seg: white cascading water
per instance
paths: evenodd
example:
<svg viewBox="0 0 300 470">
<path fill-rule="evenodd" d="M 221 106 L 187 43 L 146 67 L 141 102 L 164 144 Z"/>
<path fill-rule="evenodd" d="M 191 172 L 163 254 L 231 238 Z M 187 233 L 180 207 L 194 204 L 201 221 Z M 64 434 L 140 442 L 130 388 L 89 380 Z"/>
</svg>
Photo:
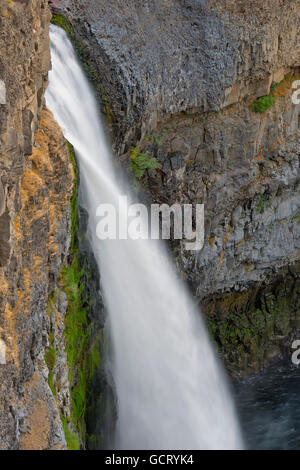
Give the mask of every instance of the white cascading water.
<svg viewBox="0 0 300 470">
<path fill-rule="evenodd" d="M 52 69 L 49 75 L 49 85 L 46 95 L 46 103 L 63 130 L 65 136 L 74 146 L 79 164 L 81 183 L 89 216 L 89 230 L 93 248 L 101 274 L 101 284 L 109 317 L 111 338 L 113 349 L 112 371 L 116 387 L 118 413 L 115 442 L 111 446 L 118 449 L 237 449 L 243 446 L 239 427 L 225 377 L 211 346 L 205 326 L 191 298 L 176 273 L 162 242 L 147 240 L 99 240 L 96 235 L 96 226 L 100 219 L 96 217 L 96 209 L 100 203 L 111 203 L 118 207 L 118 199 L 122 192 L 112 162 L 112 157 L 98 113 L 95 100 L 65 32 L 56 26 L 50 26 Z"/>
</svg>

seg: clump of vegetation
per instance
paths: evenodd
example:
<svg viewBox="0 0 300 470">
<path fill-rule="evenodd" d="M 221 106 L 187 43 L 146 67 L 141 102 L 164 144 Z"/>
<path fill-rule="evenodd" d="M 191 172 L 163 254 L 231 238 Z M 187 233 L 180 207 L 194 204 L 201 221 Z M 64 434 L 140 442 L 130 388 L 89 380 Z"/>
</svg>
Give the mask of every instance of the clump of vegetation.
<svg viewBox="0 0 300 470">
<path fill-rule="evenodd" d="M 85 426 L 85 421 L 86 405 L 88 400 L 89 384 L 94 375 L 98 369 L 100 362 L 100 341 L 98 340 L 92 344 L 91 331 L 87 321 L 87 303 L 84 297 L 84 283 L 82 282 L 83 270 L 80 269 L 78 261 L 78 253 L 75 253 L 71 264 L 63 267 L 61 274 L 61 281 L 62 287 L 68 298 L 68 307 L 65 319 L 65 328 L 66 350 L 69 368 L 69 378 L 71 390 L 71 398 L 72 402 L 71 419 L 73 425 L 83 440 L 86 431 Z"/>
<path fill-rule="evenodd" d="M 64 331 L 69 375 L 71 402 L 71 412 L 70 417 L 61 417 L 68 449 L 77 451 L 87 440 L 85 420 L 86 415 L 90 384 L 100 365 L 100 358 L 101 334 L 94 335 L 87 319 L 89 304 L 85 295 L 84 269 L 80 266 L 77 234 L 78 228 L 78 173 L 73 146 L 68 143 L 70 158 L 73 164 L 75 183 L 71 203 L 71 238 L 70 253 L 68 259 L 63 265 L 59 279 L 60 289 L 64 291 L 67 297 L 68 305 L 64 323 L 66 327 Z M 54 339 L 52 331 L 49 335 L 49 348 L 45 354 L 45 361 L 49 370 L 49 384 L 54 397 L 56 394 L 56 385 L 53 379 L 53 372 L 56 361 L 56 352 Z M 47 311 L 51 313 L 55 307 L 56 292 L 54 291 L 49 297 Z"/>
<path fill-rule="evenodd" d="M 261 97 L 256 99 L 249 107 L 251 111 L 262 114 L 269 109 L 276 103 L 276 99 L 286 96 L 289 91 L 290 91 L 293 80 L 297 79 L 297 77 L 289 74 L 284 77 L 284 79 L 280 83 L 274 82 L 271 85 L 270 90 L 270 94 Z"/>
<path fill-rule="evenodd" d="M 141 179 L 144 175 L 147 170 L 152 171 L 162 167 L 161 166 L 155 157 L 150 157 L 149 151 L 142 153 L 139 150 L 137 146 L 136 148 L 132 149 L 130 153 L 130 168 L 133 174 L 136 179 Z"/>
<path fill-rule="evenodd" d="M 267 196 L 266 195 L 262 195 L 255 209 L 259 212 L 262 213 L 265 208 L 266 207 L 270 209 L 272 208 L 273 204 L 273 200 Z M 274 209 L 273 210 L 275 213 Z"/>
<path fill-rule="evenodd" d="M 275 97 L 270 94 L 270 95 L 263 96 L 259 98 L 258 98 L 250 105 L 250 109 L 256 113 L 258 113 L 262 114 L 270 108 L 275 104 Z"/>
<path fill-rule="evenodd" d="M 53 13 L 51 20 L 51 23 L 64 29 L 68 36 L 71 40 L 74 38 L 74 31 L 72 26 L 68 19 L 63 15 L 59 13 Z"/>
<path fill-rule="evenodd" d="M 275 90 L 280 84 L 281 83 L 273 82 L 271 85 L 270 89 L 270 93 L 273 93 Z"/>
<path fill-rule="evenodd" d="M 292 220 L 297 220 L 299 225 L 300 223 L 300 211 L 298 211 L 298 212 L 294 217 L 293 215 Z"/>
<path fill-rule="evenodd" d="M 55 366 L 56 360 L 56 352 L 55 348 L 52 347 L 46 351 L 45 356 L 45 361 L 47 365 L 49 371 L 48 382 L 53 395 L 55 396 L 55 389 L 53 381 L 53 371 Z"/>
<path fill-rule="evenodd" d="M 162 145 L 162 144 L 164 140 L 164 136 L 147 136 L 146 139 L 147 141 L 151 141 L 151 140 L 155 142 L 158 146 Z"/>
<path fill-rule="evenodd" d="M 263 195 L 260 199 L 260 200 L 257 206 L 256 205 L 256 210 L 260 212 L 263 212 L 263 210 L 265 206 L 266 201 L 266 197 L 264 196 Z"/>
<path fill-rule="evenodd" d="M 69 258 L 69 262 L 63 266 L 60 277 L 60 283 L 67 296 L 68 302 L 68 306 L 65 321 L 65 328 L 66 348 L 69 370 L 69 376 L 71 400 L 71 415 L 70 419 L 73 427 L 78 431 L 81 441 L 84 442 L 86 433 L 85 421 L 86 405 L 88 401 L 89 385 L 100 364 L 100 344 L 101 338 L 92 339 L 92 332 L 87 320 L 87 314 L 88 302 L 84 295 L 85 286 L 83 278 L 84 276 L 84 271 L 79 264 L 79 253 L 77 236 L 78 226 L 78 194 L 77 183 L 75 185 L 71 202 L 71 218 L 72 222 L 71 233 L 71 254 Z M 78 171 L 73 148 L 69 143 L 70 158 L 73 164 L 75 181 L 78 183 Z M 74 445 L 74 432 L 70 429 L 65 438 L 70 440 L 69 447 Z"/>
<path fill-rule="evenodd" d="M 240 318 L 234 313 L 230 313 L 226 318 L 220 319 L 215 316 L 209 317 L 207 321 L 208 327 L 209 332 L 217 347 L 224 351 L 226 345 L 230 345 L 238 344 L 242 342 L 246 342 L 255 336 L 256 332 L 252 325 L 245 322 L 245 324 L 242 323 Z"/>
<path fill-rule="evenodd" d="M 208 329 L 212 338 L 215 342 L 228 368 L 235 377 L 239 377 L 242 370 L 251 373 L 258 372 L 261 368 L 266 366 L 266 360 L 268 356 L 268 352 L 273 350 L 273 347 L 284 347 L 286 340 L 296 326 L 294 321 L 297 317 L 299 295 L 295 286 L 293 276 L 288 276 L 271 288 L 270 285 L 262 290 L 254 290 L 249 293 L 232 293 L 224 298 L 221 304 L 212 305 L 207 317 Z"/>
<path fill-rule="evenodd" d="M 73 165 L 74 179 L 75 183 L 73 192 L 70 205 L 71 209 L 71 239 L 70 252 L 74 252 L 76 248 L 77 239 L 78 221 L 78 183 L 77 185 L 78 179 L 78 170 L 74 150 L 72 145 L 67 141 L 67 147 L 68 145 L 70 159 Z"/>
<path fill-rule="evenodd" d="M 67 442 L 68 450 L 79 450 L 80 448 L 80 443 L 78 435 L 73 431 L 70 428 L 68 424 L 67 418 L 61 416 L 61 419 L 65 436 L 66 442 Z"/>
</svg>

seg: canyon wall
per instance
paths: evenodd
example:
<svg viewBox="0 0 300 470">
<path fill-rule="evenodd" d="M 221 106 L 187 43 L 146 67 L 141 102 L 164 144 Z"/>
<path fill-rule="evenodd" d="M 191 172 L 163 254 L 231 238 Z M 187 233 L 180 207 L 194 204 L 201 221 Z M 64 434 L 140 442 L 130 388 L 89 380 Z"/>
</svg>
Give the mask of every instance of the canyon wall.
<svg viewBox="0 0 300 470">
<path fill-rule="evenodd" d="M 47 77 L 50 66 L 49 29 L 51 14 L 46 0 L 15 0 L 11 2 L 1 0 L 0 7 L 0 449 L 66 449 L 66 443 L 58 407 L 48 383 L 49 371 L 45 361 L 49 347 L 49 335 L 54 328 L 53 319 L 47 310 L 48 296 L 56 286 L 61 265 L 67 253 L 70 242 L 70 201 L 73 190 L 73 171 L 65 141 L 59 128 L 50 112 L 44 109 L 44 94 L 48 81 Z M 56 342 L 61 342 L 60 369 L 61 394 L 65 395 L 64 406 L 68 410 L 68 375 L 64 350 L 63 320 L 64 310 L 62 307 L 60 315 L 55 321 L 56 331 Z"/>
<path fill-rule="evenodd" d="M 299 307 L 298 303 L 300 242 L 299 211 L 300 207 L 299 174 L 299 106 L 292 103 L 292 83 L 299 78 L 300 56 L 300 0 L 238 1 L 180 0 L 99 2 L 95 0 L 69 1 L 57 2 L 72 24 L 76 40 L 80 42 L 87 61 L 97 69 L 98 78 L 92 77 L 102 92 L 102 104 L 110 126 L 114 149 L 127 167 L 134 147 L 135 154 L 147 152 L 159 162 L 161 170 L 150 172 L 139 182 L 155 202 L 205 204 L 205 245 L 200 252 L 184 252 L 179 242 L 171 243 L 179 269 L 208 314 L 209 325 L 229 368 L 235 376 L 256 372 L 290 349 L 291 340 L 299 329 Z"/>
<path fill-rule="evenodd" d="M 71 22 L 73 40 L 91 78 L 102 98 L 101 108 L 105 111 L 114 149 L 127 168 L 134 148 L 136 153 L 146 152 L 160 164 L 160 170 L 147 172 L 138 183 L 154 202 L 205 203 L 205 244 L 201 252 L 185 252 L 177 240 L 170 243 L 179 270 L 206 312 L 210 330 L 232 374 L 238 376 L 254 373 L 290 350 L 291 341 L 299 334 L 300 249 L 299 134 L 299 106 L 292 103 L 292 82 L 300 77 L 300 0 L 237 1 L 193 0 L 122 0 L 117 2 L 88 0 L 55 3 Z M 74 199 L 74 175 L 68 147 L 52 115 L 44 106 L 44 97 L 50 65 L 49 34 L 50 11 L 46 0 L 1 0 L 0 7 L 0 400 L 0 449 L 63 449 L 67 447 L 65 433 L 75 446 L 85 447 L 85 423 L 75 415 L 68 431 L 73 400 L 87 392 L 87 382 L 81 383 L 77 378 L 92 373 L 78 374 L 77 363 L 70 371 L 67 355 L 74 341 L 87 331 L 86 318 L 68 342 L 66 314 L 81 311 L 83 300 L 72 294 L 82 291 L 81 265 L 86 265 L 84 277 L 88 278 L 96 266 L 85 240 L 79 252 L 74 240 L 76 203 Z M 84 296 L 90 299 L 89 313 L 97 319 L 89 330 L 90 342 L 83 347 L 92 351 L 92 362 L 84 356 L 82 367 L 88 362 L 94 374 L 94 402 L 106 386 L 111 391 L 98 366 L 104 320 L 103 310 L 98 291 L 99 280 L 96 274 L 93 281 L 85 279 Z M 99 446 L 103 431 L 91 410 L 89 421 L 94 447 Z M 86 216 L 82 210 L 80 224 L 86 226 Z M 83 428 L 78 439 L 76 426 Z M 71 286 L 64 288 L 70 276 Z M 65 280 L 60 275 L 63 264 Z M 74 251 L 70 260 L 69 245 Z"/>
</svg>

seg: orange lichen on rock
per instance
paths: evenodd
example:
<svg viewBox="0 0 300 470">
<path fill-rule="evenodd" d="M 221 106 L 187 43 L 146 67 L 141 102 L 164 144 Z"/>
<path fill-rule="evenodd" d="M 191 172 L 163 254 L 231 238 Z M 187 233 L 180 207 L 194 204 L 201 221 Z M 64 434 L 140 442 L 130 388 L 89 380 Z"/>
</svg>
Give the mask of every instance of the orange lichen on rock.
<svg viewBox="0 0 300 470">
<path fill-rule="evenodd" d="M 32 380 L 25 385 L 25 391 L 23 401 L 31 403 L 30 411 L 24 419 L 24 423 L 23 427 L 29 431 L 25 432 L 22 432 L 20 438 L 20 450 L 42 450 L 49 449 L 51 435 L 52 417 L 50 416 L 48 404 L 44 395 L 45 391 L 43 382 L 40 376 L 36 373 L 32 376 Z M 62 449 L 64 446 L 56 444 L 52 449 Z M 57 420 L 58 416 L 55 417 Z"/>
</svg>

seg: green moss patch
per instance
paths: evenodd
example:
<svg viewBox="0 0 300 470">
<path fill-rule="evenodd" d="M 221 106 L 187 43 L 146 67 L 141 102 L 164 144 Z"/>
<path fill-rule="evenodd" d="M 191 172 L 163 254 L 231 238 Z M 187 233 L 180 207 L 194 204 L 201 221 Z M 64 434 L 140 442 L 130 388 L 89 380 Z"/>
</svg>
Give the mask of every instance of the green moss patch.
<svg viewBox="0 0 300 470">
<path fill-rule="evenodd" d="M 284 78 L 280 83 L 272 82 L 270 89 L 270 94 L 257 98 L 249 107 L 250 110 L 256 113 L 263 114 L 274 105 L 277 99 L 285 97 L 290 91 L 292 86 L 293 81 L 298 79 L 298 75 L 294 75 L 288 74 Z"/>
<path fill-rule="evenodd" d="M 70 427 L 69 423 L 67 419 L 63 417 L 61 417 L 61 419 L 63 426 L 64 433 L 68 448 L 68 450 L 79 450 L 80 448 L 80 441 L 78 436 L 75 432 L 70 429 Z"/>
<path fill-rule="evenodd" d="M 74 181 L 77 182 L 75 183 L 70 205 L 71 207 L 71 240 L 70 251 L 75 253 L 77 240 L 78 222 L 78 183 L 77 185 L 78 179 L 78 170 L 74 150 L 72 145 L 67 141 L 71 163 L 72 162 L 74 174 Z"/>
<path fill-rule="evenodd" d="M 255 289 L 245 293 L 238 293 L 226 294 L 219 302 L 213 301 L 207 304 L 208 319 L 207 320 L 209 332 L 232 375 L 236 377 L 246 376 L 258 372 L 280 356 L 285 354 L 286 345 L 291 334 L 299 329 L 300 325 L 299 316 L 300 302 L 299 297 L 300 279 L 296 280 L 287 274 L 285 278 L 273 285 Z M 215 314 L 212 309 L 215 309 Z"/>
<path fill-rule="evenodd" d="M 67 313 L 65 319 L 65 328 L 66 348 L 69 370 L 69 376 L 71 399 L 71 420 L 72 424 L 79 434 L 82 443 L 86 441 L 86 430 L 85 419 L 87 408 L 89 390 L 89 386 L 100 365 L 100 358 L 101 336 L 93 339 L 91 329 L 87 320 L 87 302 L 83 295 L 84 289 L 84 285 L 82 281 L 83 272 L 78 263 L 78 253 L 75 253 L 71 263 L 63 267 L 60 280 L 62 288 L 67 295 L 68 303 Z"/>
<path fill-rule="evenodd" d="M 63 15 L 59 13 L 53 13 L 51 20 L 51 23 L 64 29 L 68 36 L 71 40 L 74 38 L 74 31 L 72 26 L 68 19 Z"/>
<path fill-rule="evenodd" d="M 71 420 L 72 424 L 79 434 L 81 441 L 85 443 L 86 437 L 86 432 L 85 419 L 89 390 L 89 385 L 100 364 L 100 347 L 101 337 L 92 338 L 92 332 L 87 320 L 88 306 L 88 300 L 84 295 L 85 286 L 84 281 L 84 272 L 79 263 L 79 253 L 77 236 L 78 226 L 78 190 L 76 183 L 71 202 L 71 216 L 72 222 L 71 233 L 72 237 L 71 246 L 71 254 L 67 263 L 65 263 L 61 271 L 60 280 L 61 287 L 67 296 L 68 303 L 68 307 L 65 319 L 65 328 L 66 350 L 69 368 L 69 377 L 71 392 L 72 409 L 71 412 Z M 69 143 L 70 158 L 74 167 L 74 173 L 76 182 L 78 182 L 78 173 L 74 151 Z"/>
<path fill-rule="evenodd" d="M 130 153 L 130 169 L 132 173 L 136 179 L 141 179 L 144 175 L 147 170 L 152 171 L 157 169 L 161 167 L 161 166 L 155 157 L 151 158 L 149 152 L 141 153 L 137 147 L 132 149 Z"/>
<path fill-rule="evenodd" d="M 85 446 L 87 440 L 86 429 L 86 420 L 87 404 L 89 400 L 89 388 L 93 379 L 99 368 L 100 362 L 100 351 L 102 338 L 101 331 L 94 335 L 88 320 L 89 303 L 85 295 L 85 281 L 84 270 L 79 264 L 78 231 L 78 173 L 74 151 L 70 143 L 68 145 L 70 157 L 73 164 L 75 184 L 70 206 L 71 212 L 71 238 L 70 253 L 61 270 L 59 278 L 59 289 L 66 293 L 68 305 L 64 323 L 65 327 L 64 331 L 69 375 L 71 402 L 71 413 L 69 417 L 61 416 L 63 426 L 68 447 L 71 450 L 76 450 Z M 49 333 L 49 342 L 50 346 L 45 353 L 45 361 L 49 370 L 49 385 L 54 396 L 56 395 L 55 383 L 53 381 L 53 371 L 56 361 L 56 351 L 54 345 L 53 333 Z M 56 290 L 49 297 L 47 310 L 50 316 L 55 310 Z"/>
</svg>

